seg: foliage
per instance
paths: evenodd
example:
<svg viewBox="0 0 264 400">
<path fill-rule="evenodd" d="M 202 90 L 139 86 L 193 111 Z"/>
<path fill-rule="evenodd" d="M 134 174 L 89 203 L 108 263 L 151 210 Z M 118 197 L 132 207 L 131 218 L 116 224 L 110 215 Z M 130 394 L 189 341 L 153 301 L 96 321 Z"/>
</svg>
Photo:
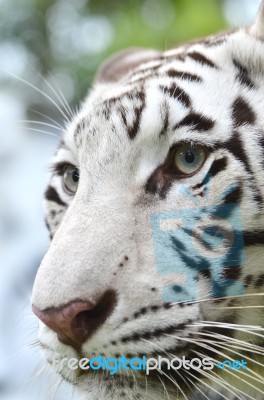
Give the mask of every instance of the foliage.
<svg viewBox="0 0 264 400">
<path fill-rule="evenodd" d="M 65 93 L 71 103 L 75 103 L 83 97 L 92 80 L 96 69 L 103 60 L 111 54 L 121 49 L 131 47 L 152 47 L 164 50 L 172 47 L 184 41 L 207 35 L 225 28 L 226 24 L 222 14 L 221 1 L 217 0 L 134 0 L 108 0 L 1 0 L 0 47 L 0 57 L 2 47 L 7 44 L 15 49 L 18 58 L 19 50 L 26 61 L 21 75 L 28 79 L 33 73 L 28 71 L 31 65 L 44 76 L 54 75 L 63 77 L 59 82 L 60 86 L 70 82 L 73 88 L 72 93 L 67 95 L 67 89 Z"/>
</svg>

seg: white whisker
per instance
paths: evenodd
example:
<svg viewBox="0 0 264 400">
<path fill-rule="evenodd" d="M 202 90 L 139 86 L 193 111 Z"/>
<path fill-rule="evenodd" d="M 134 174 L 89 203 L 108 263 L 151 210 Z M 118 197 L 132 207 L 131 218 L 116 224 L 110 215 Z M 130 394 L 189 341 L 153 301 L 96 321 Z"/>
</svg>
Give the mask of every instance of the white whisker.
<svg viewBox="0 0 264 400">
<path fill-rule="evenodd" d="M 30 109 L 31 111 L 32 112 L 45 118 L 51 122 L 52 122 L 63 131 L 65 130 L 65 127 L 57 121 L 50 117 L 42 113 L 41 112 L 34 109 Z"/>
<path fill-rule="evenodd" d="M 53 124 L 51 124 L 44 122 L 40 121 L 26 120 L 21 120 L 17 122 L 28 124 L 36 124 L 45 126 L 49 127 L 53 127 L 52 128 L 61 132 L 62 132 L 62 129 L 59 127 Z"/>
<path fill-rule="evenodd" d="M 27 62 L 28 65 L 40 78 L 50 89 L 57 99 L 61 104 L 64 108 L 65 112 L 69 114 L 68 115 L 71 119 L 74 116 L 70 107 L 65 97 L 62 92 L 57 83 L 53 81 L 60 93 L 60 96 L 57 92 L 53 87 L 49 81 L 40 74 L 38 70 L 28 63 Z"/>
<path fill-rule="evenodd" d="M 33 89 L 37 92 L 39 93 L 45 98 L 50 101 L 63 116 L 64 117 L 66 121 L 70 122 L 68 115 L 66 114 L 65 113 L 62 108 L 58 105 L 52 97 L 48 95 L 40 89 L 31 83 L 20 77 L 8 71 L 3 70 L 1 71 L 11 76 L 21 82 L 25 84 Z"/>
<path fill-rule="evenodd" d="M 58 138 L 60 137 L 56 134 L 52 133 L 51 132 L 38 129 L 30 127 L 26 127 L 28 128 L 26 129 L 34 132 L 37 132 L 49 135 L 50 136 L 52 136 Z"/>
</svg>

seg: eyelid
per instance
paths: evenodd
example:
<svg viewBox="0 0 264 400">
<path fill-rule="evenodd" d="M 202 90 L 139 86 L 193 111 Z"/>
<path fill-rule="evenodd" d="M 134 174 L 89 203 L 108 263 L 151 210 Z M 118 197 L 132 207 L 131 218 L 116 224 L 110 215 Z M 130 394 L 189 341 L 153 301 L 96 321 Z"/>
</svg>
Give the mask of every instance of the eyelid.
<svg viewBox="0 0 264 400">
<path fill-rule="evenodd" d="M 63 176 L 64 173 L 66 168 L 69 166 L 73 167 L 74 168 L 78 169 L 78 167 L 69 162 L 65 161 L 62 161 L 58 162 L 54 163 L 56 164 L 51 165 L 50 169 L 52 173 L 57 174 L 55 175 Z"/>
</svg>

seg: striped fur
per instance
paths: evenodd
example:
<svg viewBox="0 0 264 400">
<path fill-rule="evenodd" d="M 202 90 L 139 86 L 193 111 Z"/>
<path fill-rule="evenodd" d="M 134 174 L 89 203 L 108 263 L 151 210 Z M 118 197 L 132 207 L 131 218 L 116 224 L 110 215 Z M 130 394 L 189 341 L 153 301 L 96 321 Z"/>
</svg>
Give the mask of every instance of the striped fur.
<svg viewBox="0 0 264 400">
<path fill-rule="evenodd" d="M 259 363 L 263 362 L 263 338 L 250 332 L 246 327 L 263 325 L 263 296 L 255 294 L 264 292 L 264 36 L 263 5 L 254 25 L 206 38 L 163 53 L 152 50 L 133 50 L 120 54 L 104 64 L 98 73 L 94 86 L 72 122 L 68 126 L 55 158 L 50 184 L 45 193 L 46 205 L 46 223 L 53 241 L 38 271 L 33 291 L 33 303 L 41 309 L 60 306 L 76 299 L 94 301 L 108 289 L 115 290 L 118 300 L 114 311 L 106 322 L 84 345 L 82 350 L 87 356 L 103 354 L 107 357 L 118 355 L 184 355 L 195 358 L 199 352 L 214 358 L 219 358 L 219 351 L 232 358 L 259 357 Z M 192 254 L 190 243 L 200 238 L 196 230 L 187 229 L 179 236 L 172 236 L 168 245 L 186 267 L 186 271 L 197 270 L 197 302 L 162 302 L 162 287 L 175 282 L 175 276 L 159 275 L 156 269 L 150 220 L 154 213 L 209 208 L 217 212 L 224 206 L 233 213 L 232 206 L 238 206 L 241 213 L 246 262 L 242 265 L 235 260 L 232 268 L 222 264 L 216 274 L 214 267 L 214 260 Z M 189 374 L 170 373 L 166 376 L 157 374 L 150 376 L 147 391 L 145 377 L 137 373 L 137 386 L 133 376 L 118 376 L 110 381 L 99 374 L 82 376 L 65 369 L 59 373 L 76 386 L 76 400 L 103 399 L 169 399 L 182 398 L 183 391 L 189 399 L 213 386 L 207 398 L 217 399 L 223 389 L 228 399 L 243 398 L 263 399 L 264 383 L 254 373 L 264 374 L 256 369 L 256 363 L 252 359 L 249 364 L 253 372 L 247 371 L 245 375 L 224 374 L 224 388 L 212 374 L 203 386 L 204 376 L 196 372 L 188 384 Z M 173 151 L 183 143 L 199 144 L 206 148 L 207 156 L 202 168 L 196 173 L 187 177 L 177 174 L 172 166 Z M 69 357 L 76 355 L 74 350 L 58 341 L 55 333 L 41 323 L 39 336 L 49 361 L 54 352 Z M 69 163 L 80 170 L 80 183 L 75 197 L 65 191 L 62 184 L 64 169 Z M 246 296 L 228 297 L 232 290 L 232 284 L 218 300 L 211 296 L 212 283 L 220 288 L 223 277 L 243 284 Z M 237 352 L 230 346 L 238 345 Z M 209 218 L 216 218 L 212 211 Z M 207 325 L 201 321 L 211 321 Z"/>
</svg>

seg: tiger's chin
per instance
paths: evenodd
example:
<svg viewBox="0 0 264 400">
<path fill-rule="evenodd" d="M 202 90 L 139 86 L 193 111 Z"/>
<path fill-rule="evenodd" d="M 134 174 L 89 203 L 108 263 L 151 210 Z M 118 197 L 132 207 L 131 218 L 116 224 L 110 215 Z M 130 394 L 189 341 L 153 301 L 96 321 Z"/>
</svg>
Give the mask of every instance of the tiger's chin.
<svg viewBox="0 0 264 400">
<path fill-rule="evenodd" d="M 97 399 L 116 400 L 159 400 L 163 399 L 172 400 L 176 399 L 181 400 L 185 397 L 178 393 L 174 390 L 172 393 L 168 387 L 164 388 L 164 384 L 157 380 L 157 382 L 146 382 L 146 380 L 129 382 L 130 386 L 131 387 L 125 386 L 115 378 L 110 383 L 105 381 L 95 381 L 84 384 L 81 384 L 75 387 L 74 394 L 74 400 L 93 400 Z"/>
<path fill-rule="evenodd" d="M 174 376 L 160 371 L 152 371 L 151 375 L 147 376 L 141 373 L 132 371 L 119 372 L 113 376 L 107 371 L 84 371 L 80 369 L 73 371 L 66 370 L 61 371 L 57 371 L 61 378 L 74 386 L 74 399 L 79 400 L 93 400 L 97 399 L 112 400 L 159 400 L 163 399 L 170 400 L 174 400 L 176 395 L 177 400 L 182 400 L 185 396 L 191 395 L 190 385 L 183 381 L 179 373 L 179 383 Z"/>
<path fill-rule="evenodd" d="M 69 346 L 63 345 L 57 340 L 52 340 L 46 341 L 47 345 L 40 341 L 46 360 L 58 377 L 67 382 L 74 388 L 74 400 L 95 400 L 99 399 L 110 400 L 163 400 L 181 400 L 187 397 L 192 398 L 194 385 L 190 385 L 190 380 L 182 370 L 178 371 L 173 370 L 168 371 L 163 364 L 161 369 L 150 370 L 146 375 L 146 371 L 126 370 L 122 369 L 111 373 L 111 370 L 97 370 L 80 368 L 79 364 L 81 360 L 87 359 L 91 360 L 95 355 L 91 353 L 79 353 Z M 173 353 L 179 357 L 185 356 L 191 358 L 191 354 L 185 346 L 184 349 L 174 349 Z M 69 368 L 67 362 L 71 359 L 75 359 L 79 368 L 73 369 Z M 172 354 L 162 350 L 160 353 L 162 357 L 172 358 Z M 204 378 L 196 371 L 192 371 L 192 375 L 198 375 L 200 380 Z M 158 358 L 157 354 L 146 355 L 147 359 L 151 357 Z M 133 357 L 140 357 L 136 353 Z M 46 340 L 49 335 L 45 335 Z"/>
<path fill-rule="evenodd" d="M 40 344 L 46 361 L 60 378 L 74 387 L 74 399 L 79 400 L 95 400 L 99 399 L 110 400 L 162 400 L 160 399 L 174 400 L 176 395 L 178 400 L 182 400 L 187 395 L 191 395 L 192 391 L 187 381 L 183 376 L 182 372 L 173 371 L 171 373 L 164 369 L 160 370 L 151 370 L 147 376 L 146 371 L 126 370 L 119 370 L 114 373 L 109 370 L 97 370 L 80 368 L 79 364 L 81 360 L 87 359 L 91 360 L 95 355 L 89 352 L 79 353 L 71 347 L 60 343 L 46 327 L 44 327 L 45 334 L 40 336 Z M 69 368 L 68 361 L 75 358 L 78 368 L 75 369 Z M 174 353 L 180 356 L 184 353 L 183 349 L 174 349 Z M 163 357 L 169 357 L 167 352 L 161 352 Z M 140 357 L 135 354 L 134 357 Z"/>
<path fill-rule="evenodd" d="M 84 370 L 78 367 L 76 370 L 69 369 L 66 363 L 63 368 L 58 367 L 65 357 L 68 359 L 75 357 L 80 361 L 83 357 L 74 353 L 69 349 L 67 356 L 54 352 L 46 347 L 44 351 L 47 361 L 55 371 L 59 378 L 67 382 L 74 387 L 74 399 L 79 400 L 95 400 L 99 399 L 110 400 L 159 400 L 163 399 L 174 400 L 177 393 L 177 400 L 182 400 L 186 395 L 191 394 L 190 387 L 182 379 L 178 379 L 182 382 L 177 382 L 173 376 L 161 371 L 152 371 L 150 375 L 146 376 L 144 372 L 132 371 L 124 371 L 111 374 L 110 371 L 95 370 Z M 88 354 L 84 357 L 88 358 Z M 180 373 L 178 376 L 181 377 Z"/>
</svg>

